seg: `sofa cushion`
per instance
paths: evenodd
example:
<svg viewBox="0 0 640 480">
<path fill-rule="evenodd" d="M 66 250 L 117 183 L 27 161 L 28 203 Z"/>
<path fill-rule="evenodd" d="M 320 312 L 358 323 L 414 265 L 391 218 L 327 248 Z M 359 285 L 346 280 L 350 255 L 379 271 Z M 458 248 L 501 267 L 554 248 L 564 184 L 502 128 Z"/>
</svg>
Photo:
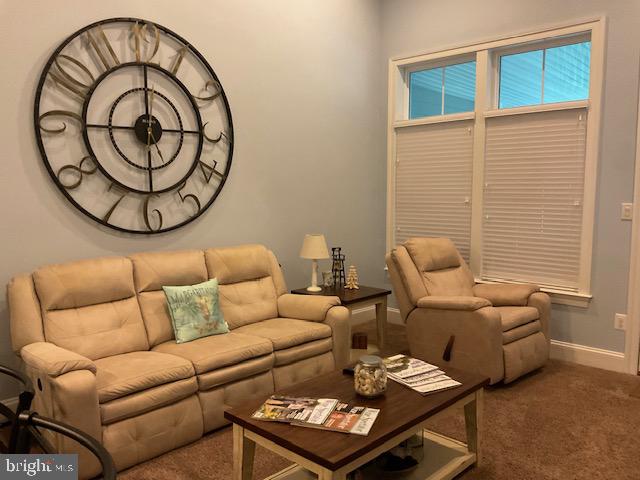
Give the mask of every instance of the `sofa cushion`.
<svg viewBox="0 0 640 480">
<path fill-rule="evenodd" d="M 171 286 L 190 285 L 203 282 L 208 279 L 203 250 L 187 250 L 185 251 L 142 253 L 129 256 L 133 264 L 135 288 L 138 293 L 140 308 L 146 329 L 149 343 L 151 347 L 175 338 L 165 296 L 161 286 L 173 285 Z"/>
<path fill-rule="evenodd" d="M 143 253 L 135 254 L 130 256 L 133 266 L 135 286 L 137 292 L 144 292 L 161 290 L 164 285 L 190 285 L 206 281 L 208 277 L 203 250 L 187 250 L 181 251 Z"/>
<path fill-rule="evenodd" d="M 122 257 L 111 257 L 79 261 L 47 266 L 37 269 L 33 275 L 36 291 L 43 310 L 57 310 L 75 308 L 126 299 L 131 297 L 135 294 L 132 265 L 129 259 Z"/>
<path fill-rule="evenodd" d="M 323 338 L 331 337 L 332 331 L 328 325 L 322 323 L 286 318 L 273 318 L 241 327 L 236 329 L 234 332 L 242 333 L 264 338 L 270 340 L 273 345 L 274 350 L 281 350 Z"/>
<path fill-rule="evenodd" d="M 106 425 L 151 411 L 176 402 L 192 395 L 198 391 L 198 383 L 196 377 L 191 377 L 185 379 L 158 386 L 104 403 L 100 405 L 100 411 L 102 424 Z"/>
<path fill-rule="evenodd" d="M 205 250 L 205 259 L 208 272 L 209 278 L 217 278 L 221 285 L 231 284 L 271 276 L 271 261 L 267 248 L 261 245 L 242 245 L 242 246 L 223 248 L 214 248 Z"/>
<path fill-rule="evenodd" d="M 509 330 L 502 333 L 503 345 L 519 340 L 533 334 L 541 331 L 541 323 L 538 319 L 515 328 Z"/>
<path fill-rule="evenodd" d="M 273 349 L 270 341 L 261 337 L 239 333 L 235 331 L 229 333 L 201 338 L 188 343 L 178 344 L 174 341 L 165 342 L 154 347 L 153 351 L 177 356 L 187 360 L 193 365 L 196 373 L 200 374 L 272 353 Z"/>
<path fill-rule="evenodd" d="M 44 332 L 46 341 L 94 360 L 101 358 L 142 350 L 149 348 L 145 329 L 136 297 L 132 297 L 127 299 L 75 308 L 45 311 L 43 315 Z"/>
<path fill-rule="evenodd" d="M 191 362 L 177 356 L 151 351 L 138 351 L 99 359 L 95 361 L 97 369 L 96 378 L 96 385 L 100 404 L 154 387 L 194 376 L 194 370 Z"/>
<path fill-rule="evenodd" d="M 322 338 L 324 339 L 317 340 L 288 348 L 280 350 L 274 351 L 275 361 L 275 366 L 280 366 L 287 365 L 291 363 L 313 357 L 331 351 L 333 346 L 333 342 L 332 338 Z"/>
<path fill-rule="evenodd" d="M 523 307 L 502 306 L 498 307 L 494 307 L 500 312 L 502 325 L 502 331 L 504 332 L 536 320 L 539 318 L 539 313 L 537 309 L 533 307 Z"/>
<path fill-rule="evenodd" d="M 235 328 L 277 316 L 277 296 L 274 284 L 271 277 L 266 277 L 254 280 L 249 280 L 232 284 L 219 284 L 219 295 L 220 307 L 229 326 L 232 330 Z"/>
<path fill-rule="evenodd" d="M 451 240 L 446 238 L 415 237 L 405 241 L 404 246 L 409 253 L 419 271 L 424 272 L 428 272 L 461 266 L 457 249 Z"/>
<path fill-rule="evenodd" d="M 228 384 L 242 380 L 270 370 L 274 364 L 274 353 L 243 361 L 239 363 L 231 365 L 204 373 L 197 376 L 198 384 L 200 391 L 208 390 L 218 386 Z"/>
</svg>

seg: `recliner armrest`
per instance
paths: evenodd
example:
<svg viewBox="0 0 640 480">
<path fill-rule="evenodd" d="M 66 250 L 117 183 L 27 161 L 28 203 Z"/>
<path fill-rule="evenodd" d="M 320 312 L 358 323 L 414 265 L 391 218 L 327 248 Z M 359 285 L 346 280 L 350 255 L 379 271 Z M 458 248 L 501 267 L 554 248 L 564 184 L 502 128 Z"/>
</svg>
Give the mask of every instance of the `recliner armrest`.
<svg viewBox="0 0 640 480">
<path fill-rule="evenodd" d="M 459 310 L 472 311 L 492 305 L 488 299 L 471 296 L 426 296 L 418 299 L 417 306 L 420 308 L 451 310 Z"/>
<path fill-rule="evenodd" d="M 332 307 L 341 305 L 340 300 L 337 296 L 308 295 L 294 294 L 285 294 L 278 297 L 277 302 L 279 316 L 283 317 L 322 322 L 326 317 L 328 312 Z"/>
<path fill-rule="evenodd" d="M 476 284 L 473 288 L 473 292 L 475 296 L 487 299 L 495 306 L 526 306 L 528 302 L 530 295 L 541 290 L 537 285 L 529 284 Z"/>
<path fill-rule="evenodd" d="M 20 350 L 21 357 L 28 366 L 38 371 L 40 371 L 52 377 L 57 377 L 69 372 L 79 370 L 87 370 L 95 374 L 97 370 L 95 363 L 91 360 L 74 352 L 65 349 L 48 342 L 37 342 L 25 346 Z"/>
</svg>

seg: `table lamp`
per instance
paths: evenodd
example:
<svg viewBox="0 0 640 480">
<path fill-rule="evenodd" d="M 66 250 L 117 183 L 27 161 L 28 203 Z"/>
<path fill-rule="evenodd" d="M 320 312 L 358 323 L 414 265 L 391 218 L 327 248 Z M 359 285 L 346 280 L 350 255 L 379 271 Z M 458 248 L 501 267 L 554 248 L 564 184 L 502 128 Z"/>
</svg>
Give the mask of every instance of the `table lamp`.
<svg viewBox="0 0 640 480">
<path fill-rule="evenodd" d="M 312 261 L 312 267 L 311 286 L 307 287 L 307 291 L 314 292 L 318 292 L 322 290 L 322 288 L 318 286 L 317 277 L 318 279 L 318 265 L 317 260 L 330 258 L 324 235 L 320 234 L 306 234 L 303 243 L 300 253 L 300 258 L 311 259 Z"/>
</svg>

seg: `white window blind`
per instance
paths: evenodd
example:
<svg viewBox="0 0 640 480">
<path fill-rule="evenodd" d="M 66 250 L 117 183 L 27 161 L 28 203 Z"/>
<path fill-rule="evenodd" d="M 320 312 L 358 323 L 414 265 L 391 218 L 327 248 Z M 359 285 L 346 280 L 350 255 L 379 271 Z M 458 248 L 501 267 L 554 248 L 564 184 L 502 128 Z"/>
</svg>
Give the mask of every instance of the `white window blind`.
<svg viewBox="0 0 640 480">
<path fill-rule="evenodd" d="M 483 237 L 482 250 L 482 277 L 489 280 L 526 281 L 548 286 L 577 291 L 580 266 L 586 132 L 586 109 L 575 109 L 499 117 L 487 119 L 486 128 Z"/>
<path fill-rule="evenodd" d="M 401 128 L 397 131 L 396 148 L 395 244 L 400 243 L 413 236 L 427 236 L 448 237 L 455 243 L 462 256 L 468 261 L 470 248 L 471 201 L 473 152 L 473 121 L 456 121 Z"/>
</svg>

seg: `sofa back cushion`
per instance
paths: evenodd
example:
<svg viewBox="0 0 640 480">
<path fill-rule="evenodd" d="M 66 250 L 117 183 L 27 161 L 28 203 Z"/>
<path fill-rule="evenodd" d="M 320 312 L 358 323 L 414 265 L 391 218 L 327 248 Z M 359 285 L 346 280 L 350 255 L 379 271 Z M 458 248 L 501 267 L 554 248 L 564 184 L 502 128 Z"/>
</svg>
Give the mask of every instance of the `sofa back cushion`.
<svg viewBox="0 0 640 480">
<path fill-rule="evenodd" d="M 43 267 L 35 271 L 33 275 L 35 289 L 41 305 L 45 340 L 94 360 L 105 357 L 149 348 L 146 333 L 134 288 L 132 263 L 128 258 L 114 257 L 79 261 Z"/>
<path fill-rule="evenodd" d="M 209 278 L 217 278 L 219 283 L 219 297 L 221 309 L 230 329 L 267 319 L 278 317 L 277 304 L 277 298 L 280 293 L 283 284 L 280 271 L 272 272 L 273 257 L 271 253 L 263 245 L 244 245 L 236 247 L 209 249 L 205 251 L 205 259 Z M 274 282 L 274 273 L 277 280 L 278 288 Z"/>
<path fill-rule="evenodd" d="M 441 296 L 473 296 L 472 290 L 474 283 L 473 277 L 464 260 L 460 255 L 452 241 L 447 238 L 440 238 L 421 237 L 408 239 L 404 244 L 421 276 L 428 295 Z"/>
<path fill-rule="evenodd" d="M 166 297 L 162 289 L 163 286 L 184 286 L 198 284 L 208 279 L 203 250 L 189 250 L 184 251 L 142 253 L 131 255 L 130 259 L 133 264 L 135 286 L 150 346 L 152 347 L 175 338 L 167 303 Z"/>
</svg>

